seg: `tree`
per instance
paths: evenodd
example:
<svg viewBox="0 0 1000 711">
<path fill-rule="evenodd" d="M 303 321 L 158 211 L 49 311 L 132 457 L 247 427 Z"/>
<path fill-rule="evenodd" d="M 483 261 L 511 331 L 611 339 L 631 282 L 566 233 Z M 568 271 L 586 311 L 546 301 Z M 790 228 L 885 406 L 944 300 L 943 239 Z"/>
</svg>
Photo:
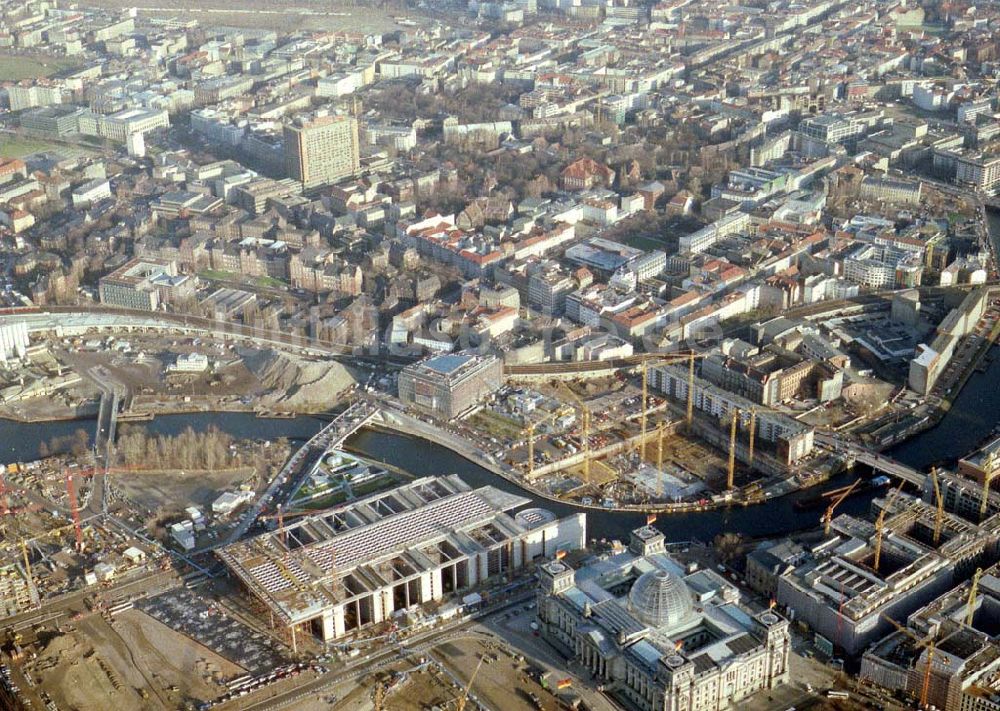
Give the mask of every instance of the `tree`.
<svg viewBox="0 0 1000 711">
<path fill-rule="evenodd" d="M 729 563 L 740 555 L 745 539 L 742 533 L 727 532 L 718 534 L 713 541 L 713 546 L 717 555 L 723 563 Z"/>
<path fill-rule="evenodd" d="M 70 452 L 75 457 L 82 457 L 88 451 L 89 445 L 89 437 L 86 431 L 82 429 L 78 429 L 74 432 L 70 447 Z"/>
</svg>

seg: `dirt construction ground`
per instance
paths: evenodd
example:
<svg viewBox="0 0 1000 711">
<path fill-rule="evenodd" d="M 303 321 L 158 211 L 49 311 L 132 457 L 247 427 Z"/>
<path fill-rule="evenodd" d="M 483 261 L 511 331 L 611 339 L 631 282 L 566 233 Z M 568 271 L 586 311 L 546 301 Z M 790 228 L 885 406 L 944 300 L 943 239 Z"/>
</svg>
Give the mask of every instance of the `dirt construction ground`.
<svg viewBox="0 0 1000 711">
<path fill-rule="evenodd" d="M 232 489 L 252 478 L 253 472 L 249 467 L 230 471 L 196 472 L 160 472 L 156 471 L 133 473 L 116 473 L 113 478 L 115 485 L 121 488 L 133 500 L 153 510 L 172 510 L 194 505 L 203 507 L 208 505 L 224 491 Z"/>
<path fill-rule="evenodd" d="M 531 700 L 531 693 L 540 699 L 544 711 L 557 711 L 560 707 L 558 701 L 546 690 L 519 668 L 521 664 L 500 650 L 487 647 L 487 642 L 473 639 L 462 639 L 444 643 L 433 650 L 433 656 L 444 664 L 445 668 L 463 682 L 467 683 L 483 655 L 496 654 L 497 660 L 480 666 L 473 685 L 473 693 L 489 707 L 509 711 L 533 711 L 537 708 Z"/>
<path fill-rule="evenodd" d="M 182 709 L 188 701 L 213 699 L 223 692 L 222 681 L 243 674 L 241 669 L 191 640 L 170 630 L 139 611 L 131 610 L 116 617 L 110 626 L 100 615 L 91 615 L 78 622 L 79 630 L 53 637 L 41 646 L 36 660 L 25 667 L 36 680 L 41 676 L 40 690 L 49 694 L 59 708 L 94 709 Z"/>
</svg>

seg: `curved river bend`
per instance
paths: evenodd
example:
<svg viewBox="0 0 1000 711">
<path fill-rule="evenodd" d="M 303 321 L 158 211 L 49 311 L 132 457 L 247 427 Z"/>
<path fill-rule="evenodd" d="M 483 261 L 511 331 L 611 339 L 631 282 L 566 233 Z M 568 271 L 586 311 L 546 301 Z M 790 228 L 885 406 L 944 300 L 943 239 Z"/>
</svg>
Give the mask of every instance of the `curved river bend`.
<svg viewBox="0 0 1000 711">
<path fill-rule="evenodd" d="M 948 413 L 936 427 L 893 449 L 892 456 L 921 470 L 943 460 L 953 460 L 967 453 L 995 427 L 1000 409 L 1000 359 L 995 359 L 984 373 L 974 373 Z M 776 536 L 818 525 L 819 511 L 795 511 L 793 504 L 797 497 L 810 494 L 800 492 L 762 505 L 661 517 L 658 524 L 671 540 L 709 539 L 721 531 L 741 532 L 752 537 Z M 401 435 L 368 430 L 360 432 L 350 442 L 363 455 L 400 467 L 418 476 L 457 473 L 472 486 L 488 485 L 524 495 L 531 495 L 441 446 Z M 325 421 L 310 416 L 293 419 L 259 419 L 251 413 L 196 413 L 163 416 L 140 424 L 155 433 L 174 434 L 189 426 L 199 431 L 214 425 L 236 437 L 305 440 L 322 427 Z M 40 443 L 55 437 L 66 436 L 81 428 L 92 434 L 93 420 L 27 423 L 0 420 L 0 462 L 36 460 Z M 588 512 L 589 537 L 625 538 L 631 529 L 645 522 L 641 515 L 610 512 Z M 838 510 L 847 513 L 864 514 L 875 493 L 846 500 Z M 538 505 L 562 514 L 575 510 L 570 506 L 539 499 Z M 850 481 L 849 473 L 839 479 Z"/>
</svg>

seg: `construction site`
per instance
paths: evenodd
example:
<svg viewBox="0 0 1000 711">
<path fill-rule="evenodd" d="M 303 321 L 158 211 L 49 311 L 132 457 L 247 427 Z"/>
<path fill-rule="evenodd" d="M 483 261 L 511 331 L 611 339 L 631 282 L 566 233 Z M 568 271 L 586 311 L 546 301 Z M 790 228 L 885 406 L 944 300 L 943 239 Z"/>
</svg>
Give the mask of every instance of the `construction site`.
<svg viewBox="0 0 1000 711">
<path fill-rule="evenodd" d="M 63 442 L 53 440 L 51 447 L 67 452 L 36 461 L 0 465 L 0 548 L 6 556 L 0 586 L 6 593 L 0 599 L 0 611 L 12 615 L 32 609 L 49 598 L 93 585 L 107 583 L 176 546 L 170 529 L 178 521 L 198 519 L 197 539 L 209 544 L 231 521 L 225 516 L 211 515 L 212 503 L 232 492 L 260 487 L 268 473 L 288 457 L 288 445 L 267 447 L 251 441 L 232 442 L 223 436 L 217 444 L 225 449 L 215 469 L 179 468 L 166 453 L 161 464 L 145 459 L 151 466 L 112 467 L 96 466 L 83 429 Z M 144 437 L 143 441 L 165 453 L 169 443 L 182 444 L 180 439 Z M 116 514 L 112 519 L 104 515 L 111 510 Z M 192 462 L 193 453 L 183 454 Z"/>
<path fill-rule="evenodd" d="M 704 356 L 692 353 L 671 359 L 650 358 L 602 377 L 536 379 L 507 385 L 491 403 L 466 421 L 481 441 L 501 446 L 497 453 L 535 488 L 562 499 L 605 508 L 641 508 L 660 511 L 691 511 L 729 503 L 750 504 L 787 492 L 828 475 L 832 465 L 814 448 L 812 428 L 772 409 L 760 406 L 696 376 L 696 362 Z"/>
<path fill-rule="evenodd" d="M 358 373 L 335 361 L 272 348 L 238 345 L 207 335 L 197 338 L 166 338 L 162 333 L 131 332 L 126 337 L 104 337 L 40 338 L 27 349 L 24 360 L 0 371 L 0 416 L 17 420 L 30 421 L 84 417 L 96 413 L 104 382 L 116 382 L 123 392 L 123 414 L 134 419 L 145 419 L 157 414 L 209 409 L 217 411 L 246 410 L 271 413 L 320 412 L 326 408 L 331 396 L 346 391 L 356 384 Z"/>
<path fill-rule="evenodd" d="M 882 688 L 906 694 L 924 708 L 934 708 L 950 711 L 970 707 L 962 702 L 967 698 L 986 704 L 995 702 L 1000 691 L 1000 570 L 995 564 L 985 569 L 978 567 L 970 580 L 958 585 L 910 615 L 905 625 L 894 622 L 895 631 L 865 652 L 862 660 L 861 675 L 863 679 Z"/>
<path fill-rule="evenodd" d="M 585 515 L 577 514 L 561 519 L 540 508 L 511 513 L 529 500 L 488 487 L 473 490 L 456 476 L 421 479 L 349 505 L 284 523 L 277 530 L 219 548 L 216 553 L 240 587 L 252 609 L 297 652 L 300 639 L 318 639 L 324 643 L 408 624 L 413 626 L 459 614 L 465 602 L 457 593 L 482 587 L 503 578 L 509 581 L 538 558 L 552 556 L 557 550 L 577 550 L 585 545 Z"/>
</svg>

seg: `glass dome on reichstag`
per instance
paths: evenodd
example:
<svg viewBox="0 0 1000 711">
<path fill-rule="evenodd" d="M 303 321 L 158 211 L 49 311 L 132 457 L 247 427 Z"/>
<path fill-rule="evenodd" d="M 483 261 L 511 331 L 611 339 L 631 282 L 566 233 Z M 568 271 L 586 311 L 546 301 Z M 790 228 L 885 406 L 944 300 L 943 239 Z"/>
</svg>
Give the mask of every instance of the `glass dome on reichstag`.
<svg viewBox="0 0 1000 711">
<path fill-rule="evenodd" d="M 628 607 L 631 613 L 647 626 L 658 629 L 674 627 L 689 618 L 693 610 L 693 603 L 690 591 L 682 579 L 665 570 L 653 570 L 642 574 L 634 583 L 628 594 Z"/>
</svg>

